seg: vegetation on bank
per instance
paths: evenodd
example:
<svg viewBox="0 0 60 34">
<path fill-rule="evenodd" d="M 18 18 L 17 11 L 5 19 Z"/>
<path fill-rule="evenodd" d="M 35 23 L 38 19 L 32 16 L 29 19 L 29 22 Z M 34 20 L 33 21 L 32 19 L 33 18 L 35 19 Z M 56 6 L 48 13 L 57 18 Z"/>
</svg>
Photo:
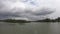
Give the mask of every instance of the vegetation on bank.
<svg viewBox="0 0 60 34">
<path fill-rule="evenodd" d="M 0 20 L 0 22 L 5 22 L 16 23 L 29 23 L 30 21 L 23 20 L 19 20 L 11 19 L 7 19 L 3 20 Z"/>
<path fill-rule="evenodd" d="M 0 22 L 5 22 L 16 23 L 25 23 L 36 22 L 60 22 L 60 17 L 59 17 L 55 19 L 51 19 L 47 18 L 42 20 L 33 21 L 21 20 L 10 19 L 0 20 Z"/>
<path fill-rule="evenodd" d="M 60 22 L 60 17 L 59 17 L 55 19 L 50 19 L 48 18 L 41 20 L 34 21 L 37 22 Z"/>
</svg>

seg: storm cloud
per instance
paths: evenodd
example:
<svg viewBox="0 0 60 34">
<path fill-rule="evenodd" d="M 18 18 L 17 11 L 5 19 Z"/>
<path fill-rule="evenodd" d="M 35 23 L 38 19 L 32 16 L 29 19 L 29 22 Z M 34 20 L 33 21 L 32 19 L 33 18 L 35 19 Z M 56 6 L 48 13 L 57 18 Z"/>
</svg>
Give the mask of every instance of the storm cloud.
<svg viewBox="0 0 60 34">
<path fill-rule="evenodd" d="M 40 19 L 40 16 L 42 15 L 44 16 L 50 14 L 54 12 L 54 9 L 48 7 L 43 7 L 43 6 L 41 8 L 39 0 L 36 2 L 35 1 L 30 1 L 28 0 L 28 1 L 27 0 L 26 1 L 22 1 L 22 0 L 0 0 L 0 17 L 2 20 L 3 18 L 10 18 L 10 17 L 20 17 L 21 18 L 22 17 L 22 18 L 28 18 L 28 19 L 37 19 L 38 20 L 38 17 Z M 38 4 L 37 2 L 39 2 Z M 19 3 L 21 4 L 19 5 Z M 23 6 L 23 4 L 25 5 Z M 29 2 L 28 1 L 29 1 Z M 24 4 L 25 3 L 25 4 Z M 35 6 L 36 5 L 36 6 Z"/>
</svg>

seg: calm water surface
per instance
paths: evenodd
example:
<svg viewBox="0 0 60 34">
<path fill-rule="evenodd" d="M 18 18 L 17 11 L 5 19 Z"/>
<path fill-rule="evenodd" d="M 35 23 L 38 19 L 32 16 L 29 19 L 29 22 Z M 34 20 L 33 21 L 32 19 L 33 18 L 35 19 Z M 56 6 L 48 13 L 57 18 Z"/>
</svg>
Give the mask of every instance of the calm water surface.
<svg viewBox="0 0 60 34">
<path fill-rule="evenodd" d="M 6 23 L 0 22 L 0 34 L 60 34 L 60 23 L 55 22 L 57 23 L 45 23 L 47 22 L 43 23 L 32 23 L 34 22 L 30 23 L 21 24 L 15 23 L 16 24 L 12 23 Z"/>
</svg>

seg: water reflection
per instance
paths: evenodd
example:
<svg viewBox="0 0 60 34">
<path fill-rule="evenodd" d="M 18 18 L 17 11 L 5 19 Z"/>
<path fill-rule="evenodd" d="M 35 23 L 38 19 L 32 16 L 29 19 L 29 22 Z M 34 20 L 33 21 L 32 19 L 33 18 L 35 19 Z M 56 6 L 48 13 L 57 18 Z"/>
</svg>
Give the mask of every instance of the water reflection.
<svg viewBox="0 0 60 34">
<path fill-rule="evenodd" d="M 60 22 L 59 24 L 57 23 L 20 23 L 22 24 L 16 23 L 0 23 L 0 34 L 60 34 Z"/>
<path fill-rule="evenodd" d="M 60 23 L 49 23 L 49 34 L 60 34 Z"/>
</svg>

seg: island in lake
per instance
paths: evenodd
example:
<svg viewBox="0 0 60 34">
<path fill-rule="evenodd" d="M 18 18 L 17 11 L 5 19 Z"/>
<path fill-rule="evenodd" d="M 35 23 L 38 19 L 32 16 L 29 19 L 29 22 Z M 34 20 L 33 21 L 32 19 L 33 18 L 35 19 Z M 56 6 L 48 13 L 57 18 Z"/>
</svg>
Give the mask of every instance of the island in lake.
<svg viewBox="0 0 60 34">
<path fill-rule="evenodd" d="M 5 22 L 16 23 L 25 23 L 36 22 L 60 22 L 60 17 L 59 17 L 55 19 L 52 19 L 48 18 L 41 20 L 33 21 L 21 20 L 10 19 L 0 20 L 0 22 Z"/>
</svg>

